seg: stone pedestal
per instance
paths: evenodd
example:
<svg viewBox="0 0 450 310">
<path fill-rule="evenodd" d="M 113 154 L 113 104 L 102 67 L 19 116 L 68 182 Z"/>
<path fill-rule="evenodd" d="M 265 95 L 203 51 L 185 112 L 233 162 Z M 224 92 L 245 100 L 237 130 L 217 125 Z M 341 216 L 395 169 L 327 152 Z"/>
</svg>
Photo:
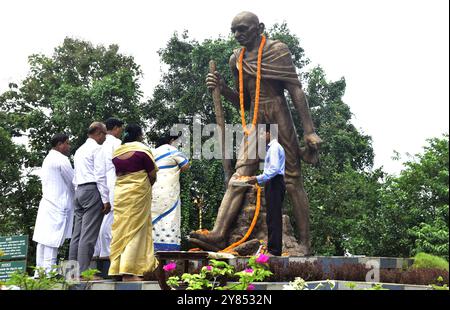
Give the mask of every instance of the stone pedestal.
<svg viewBox="0 0 450 310">
<path fill-rule="evenodd" d="M 254 216 L 256 207 L 256 190 L 249 188 L 246 193 L 243 201 L 243 205 L 235 223 L 232 227 L 230 232 L 230 236 L 228 240 L 228 244 L 231 244 L 240 240 L 246 233 L 249 228 Z M 266 209 L 264 195 L 264 190 L 261 191 L 261 206 L 257 222 L 253 231 L 246 242 L 235 248 L 236 251 L 241 255 L 251 255 L 255 254 L 259 247 L 261 239 L 266 246 L 267 243 Z M 284 214 L 283 217 L 283 248 L 282 252 L 290 256 L 303 256 L 299 245 L 295 237 L 293 229 L 288 216 Z"/>
</svg>

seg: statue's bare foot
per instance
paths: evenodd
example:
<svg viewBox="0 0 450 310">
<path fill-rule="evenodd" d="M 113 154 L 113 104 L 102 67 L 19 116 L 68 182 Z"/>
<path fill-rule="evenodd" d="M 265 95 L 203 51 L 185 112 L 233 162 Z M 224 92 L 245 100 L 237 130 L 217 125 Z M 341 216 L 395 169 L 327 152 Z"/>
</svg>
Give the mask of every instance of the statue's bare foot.
<svg viewBox="0 0 450 310">
<path fill-rule="evenodd" d="M 205 251 L 209 251 L 218 252 L 222 250 L 222 248 L 219 248 L 212 244 L 204 242 L 198 239 L 190 237 L 188 240 L 191 245 L 195 247 L 199 248 Z"/>
<path fill-rule="evenodd" d="M 214 246 L 216 248 L 222 249 L 226 247 L 225 241 L 223 237 L 217 233 L 211 232 L 207 234 L 203 234 L 195 232 L 191 232 L 190 234 L 190 238 L 202 241 L 204 243 L 210 244 Z"/>
</svg>

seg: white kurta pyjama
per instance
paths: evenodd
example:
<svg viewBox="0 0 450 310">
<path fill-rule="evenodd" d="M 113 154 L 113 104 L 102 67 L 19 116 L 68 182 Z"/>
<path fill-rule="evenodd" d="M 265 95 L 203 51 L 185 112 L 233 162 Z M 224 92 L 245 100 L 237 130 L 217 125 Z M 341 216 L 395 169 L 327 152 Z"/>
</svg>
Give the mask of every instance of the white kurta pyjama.
<svg viewBox="0 0 450 310">
<path fill-rule="evenodd" d="M 189 162 L 186 156 L 171 145 L 165 144 L 152 151 L 154 155 L 156 163 L 159 169 L 157 173 L 157 180 L 153 186 L 152 211 L 153 237 L 155 251 L 170 250 L 180 250 L 181 234 L 180 228 L 181 224 L 181 212 L 180 189 L 180 168 L 184 166 Z"/>
<path fill-rule="evenodd" d="M 98 239 L 95 247 L 94 256 L 98 256 L 104 258 L 109 257 L 110 253 L 110 245 L 112 237 L 111 227 L 113 222 L 113 212 L 114 190 L 116 179 L 116 173 L 115 168 L 112 162 L 112 156 L 114 152 L 121 144 L 121 140 L 117 138 L 112 135 L 108 134 L 105 141 L 102 145 L 101 152 L 102 152 L 101 157 L 104 163 L 104 167 L 106 175 L 106 181 L 109 192 L 109 200 L 111 207 L 111 212 L 104 216 L 102 224 L 100 230 Z"/>
<path fill-rule="evenodd" d="M 42 198 L 40 202 L 35 225 L 33 240 L 38 243 L 49 247 L 58 248 L 63 244 L 64 240 L 71 237 L 73 224 L 73 216 L 74 208 L 73 204 L 74 194 L 74 187 L 72 183 L 74 172 L 68 157 L 55 150 L 51 150 L 44 160 L 40 173 L 42 184 Z"/>
<path fill-rule="evenodd" d="M 37 242 L 36 255 L 36 267 L 40 267 L 44 269 L 47 273 L 51 271 L 53 267 L 57 265 L 57 258 L 58 248 L 54 247 L 45 246 L 45 245 L 38 243 Z M 40 272 L 36 268 L 34 275 L 34 277 L 38 278 Z"/>
</svg>

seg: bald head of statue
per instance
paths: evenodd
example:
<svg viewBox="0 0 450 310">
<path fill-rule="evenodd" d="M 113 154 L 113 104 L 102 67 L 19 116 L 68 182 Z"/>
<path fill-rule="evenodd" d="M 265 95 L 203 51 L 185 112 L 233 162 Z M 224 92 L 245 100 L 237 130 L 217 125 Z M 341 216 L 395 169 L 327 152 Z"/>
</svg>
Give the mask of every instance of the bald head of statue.
<svg viewBox="0 0 450 310">
<path fill-rule="evenodd" d="M 231 31 L 236 39 L 240 45 L 245 47 L 250 50 L 258 46 L 260 37 L 263 33 L 265 27 L 263 23 L 260 23 L 258 17 L 253 13 L 244 11 L 236 15 L 233 19 L 231 26 Z"/>
<path fill-rule="evenodd" d="M 105 124 L 101 122 L 94 122 L 89 126 L 88 131 L 88 137 L 94 139 L 97 143 L 101 145 L 105 141 L 106 137 L 107 131 Z"/>
</svg>

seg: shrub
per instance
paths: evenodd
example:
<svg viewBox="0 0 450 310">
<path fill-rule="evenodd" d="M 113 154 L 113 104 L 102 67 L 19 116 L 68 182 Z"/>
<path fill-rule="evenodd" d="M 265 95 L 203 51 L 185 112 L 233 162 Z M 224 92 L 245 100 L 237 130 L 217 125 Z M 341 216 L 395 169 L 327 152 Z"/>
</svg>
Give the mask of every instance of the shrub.
<svg viewBox="0 0 450 310">
<path fill-rule="evenodd" d="M 185 273 L 180 276 L 172 276 L 167 279 L 167 284 L 174 289 L 178 287 L 188 290 L 202 290 L 206 289 L 219 290 L 253 290 L 255 287 L 253 283 L 254 282 L 262 281 L 271 275 L 268 263 L 269 257 L 263 254 L 256 256 L 250 257 L 246 268 L 242 271 L 236 272 L 235 268 L 226 262 L 212 259 L 209 261 L 210 265 L 202 267 L 199 273 Z M 162 268 L 167 272 L 173 272 L 176 268 L 176 263 L 169 263 Z M 238 277 L 238 283 L 226 285 L 226 279 L 235 278 L 233 277 Z"/>
<path fill-rule="evenodd" d="M 440 257 L 432 255 L 425 253 L 418 253 L 414 258 L 413 268 L 436 268 L 444 270 L 449 271 L 449 263 L 444 259 Z"/>
<path fill-rule="evenodd" d="M 449 272 L 441 269 L 435 268 L 414 268 L 404 271 L 395 269 L 389 270 L 381 270 L 380 275 L 380 282 L 391 283 L 412 284 L 415 285 L 425 285 L 436 284 L 434 285 L 449 284 Z M 440 277 L 441 281 L 438 280 Z"/>
<path fill-rule="evenodd" d="M 64 278 L 58 276 L 57 271 L 53 270 L 47 273 L 45 271 L 43 268 L 35 267 L 36 273 L 36 277 L 30 277 L 26 272 L 20 271 L 16 271 L 10 275 L 10 279 L 4 284 L 7 286 L 11 286 L 19 288 L 22 290 L 50 290 L 55 288 L 60 284 L 64 290 L 67 284 Z"/>
<path fill-rule="evenodd" d="M 423 252 L 428 253 L 442 257 L 448 260 L 449 258 L 449 230 L 448 223 L 442 219 L 438 219 L 432 223 L 423 223 L 410 229 L 409 232 L 415 239 L 415 248 L 412 254 Z M 446 206 L 447 211 L 447 219 L 448 217 L 448 206 Z"/>
<path fill-rule="evenodd" d="M 282 262 L 278 261 L 273 261 L 269 263 L 270 271 L 274 274 L 267 281 L 280 282 L 286 282 L 295 281 L 295 279 L 299 277 L 307 281 L 325 280 L 324 276 L 323 267 L 321 263 L 315 262 L 306 262 L 302 263 L 298 262 L 289 262 L 287 266 Z"/>
<path fill-rule="evenodd" d="M 439 285 L 442 283 L 441 282 L 448 284 L 449 282 L 449 275 L 448 271 L 443 271 L 442 269 L 434 268 L 423 268 L 421 269 L 412 269 L 405 271 L 401 274 L 400 283 L 407 284 L 424 285 L 428 285 L 432 284 Z M 437 281 L 441 277 L 443 281 Z"/>
<path fill-rule="evenodd" d="M 327 274 L 327 278 L 336 280 L 355 281 L 365 281 L 367 273 L 371 270 L 362 264 L 343 264 L 341 265 L 331 265 L 329 273 Z"/>
</svg>

